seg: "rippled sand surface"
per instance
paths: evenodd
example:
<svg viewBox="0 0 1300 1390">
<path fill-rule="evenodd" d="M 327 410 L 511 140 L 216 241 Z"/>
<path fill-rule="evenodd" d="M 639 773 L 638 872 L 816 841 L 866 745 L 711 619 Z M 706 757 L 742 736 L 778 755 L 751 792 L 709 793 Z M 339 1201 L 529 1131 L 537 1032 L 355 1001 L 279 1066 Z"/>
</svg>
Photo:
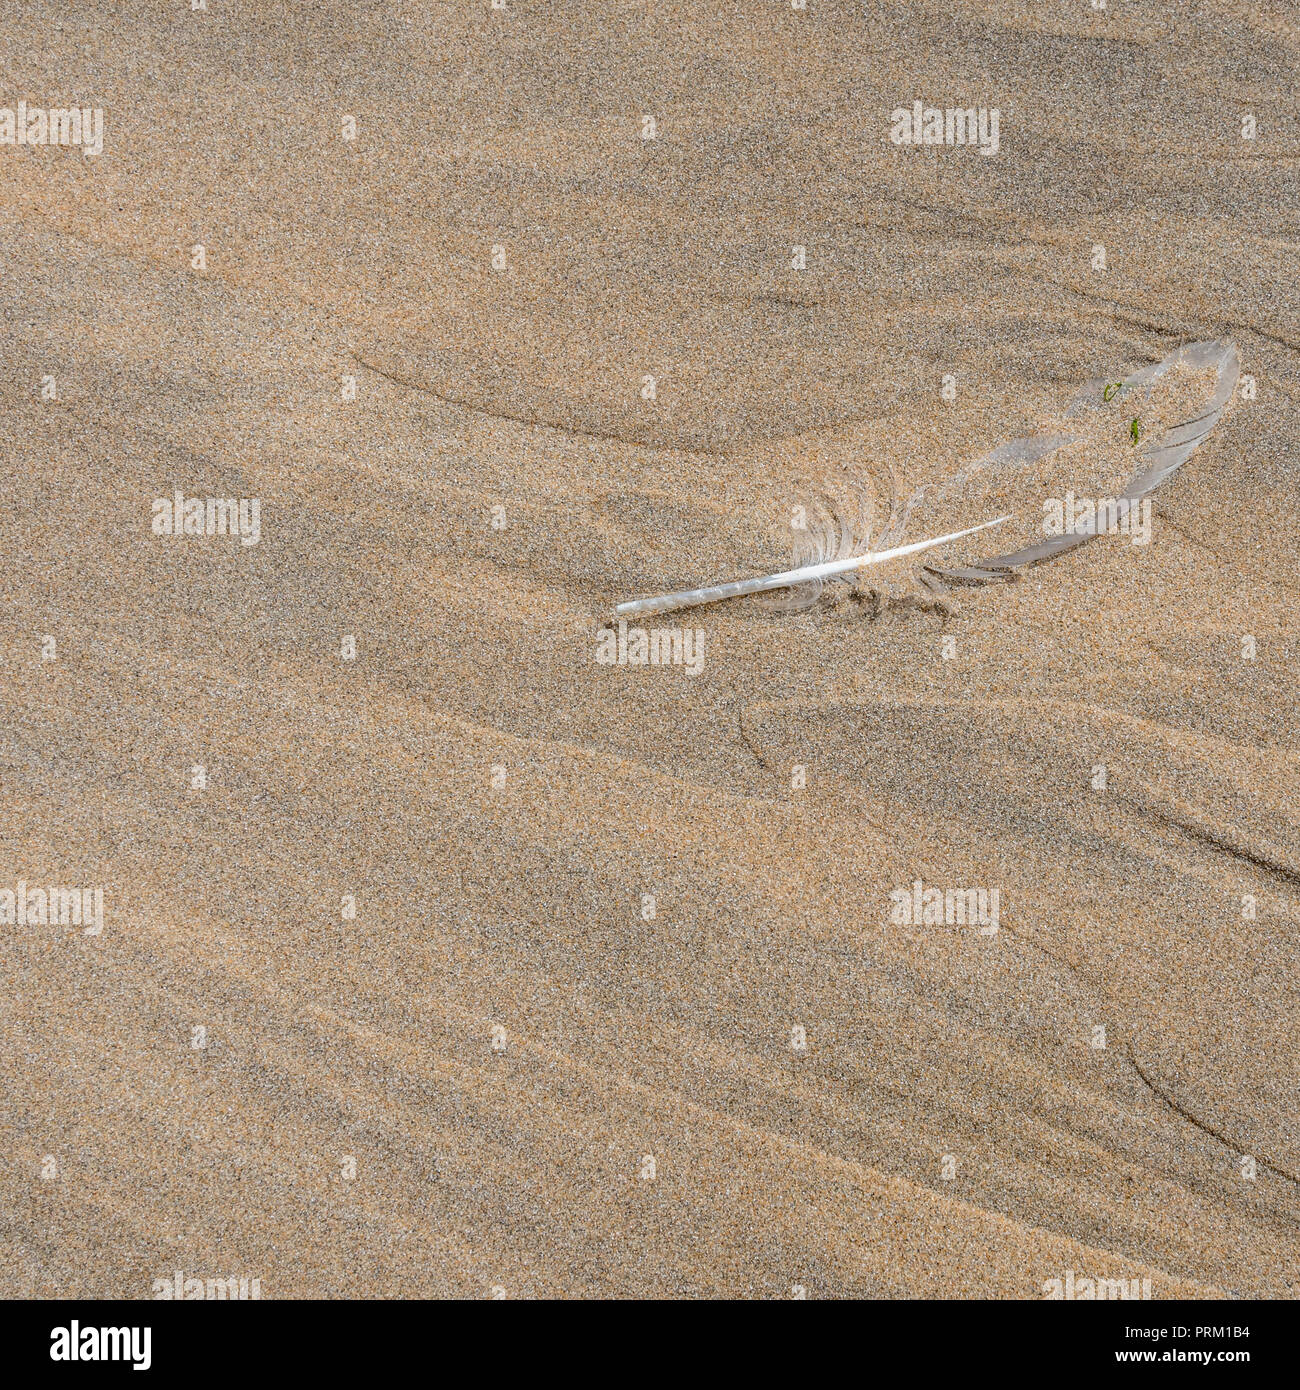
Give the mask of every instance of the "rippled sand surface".
<svg viewBox="0 0 1300 1390">
<path fill-rule="evenodd" d="M 0 503 L 3 507 L 0 884 L 102 886 L 105 927 L 0 925 L 0 1294 L 148 1297 L 157 1278 L 255 1276 L 265 1297 L 1037 1297 L 1052 1278 L 1150 1279 L 1154 1296 L 1295 1296 L 1300 1278 L 1300 850 L 1296 616 L 1298 392 L 1296 14 L 1293 4 L 879 4 L 487 2 L 369 7 L 209 0 L 206 13 L 131 0 L 102 14 L 17 1 L 0 23 L 0 104 L 102 106 L 105 150 L 0 147 Z M 851 496 L 869 515 L 1056 419 L 1086 381 L 1119 379 L 1193 340 L 1231 337 L 1255 386 L 1156 498 L 1149 546 L 1106 537 L 1002 587 L 927 595 L 899 568 L 787 616 L 749 598 L 662 620 L 703 632 L 700 669 L 597 664 L 597 636 L 617 601 L 785 567 L 791 506 Z M 890 112 L 913 103 L 999 108 L 1000 149 L 894 146 Z M 153 535 L 151 507 L 175 493 L 260 500 L 259 541 Z M 997 888 L 1000 930 L 891 922 L 892 889 Z M 1064 482 L 1123 469 L 1121 419 Z"/>
</svg>

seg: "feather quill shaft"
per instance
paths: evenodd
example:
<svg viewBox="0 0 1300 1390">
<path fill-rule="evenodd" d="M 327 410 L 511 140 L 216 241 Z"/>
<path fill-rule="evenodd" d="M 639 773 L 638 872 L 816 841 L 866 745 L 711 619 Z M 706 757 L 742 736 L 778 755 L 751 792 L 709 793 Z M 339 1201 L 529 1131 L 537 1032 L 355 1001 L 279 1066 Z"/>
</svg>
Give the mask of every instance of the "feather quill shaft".
<svg viewBox="0 0 1300 1390">
<path fill-rule="evenodd" d="M 938 537 L 859 556 L 823 562 L 761 577 L 731 582 L 621 603 L 616 608 L 616 615 L 623 616 L 639 613 L 659 613 L 709 603 L 736 596 L 795 586 L 808 581 L 822 579 L 920 552 L 1002 523 L 1010 518 L 1010 513 L 963 530 Z"/>
</svg>

